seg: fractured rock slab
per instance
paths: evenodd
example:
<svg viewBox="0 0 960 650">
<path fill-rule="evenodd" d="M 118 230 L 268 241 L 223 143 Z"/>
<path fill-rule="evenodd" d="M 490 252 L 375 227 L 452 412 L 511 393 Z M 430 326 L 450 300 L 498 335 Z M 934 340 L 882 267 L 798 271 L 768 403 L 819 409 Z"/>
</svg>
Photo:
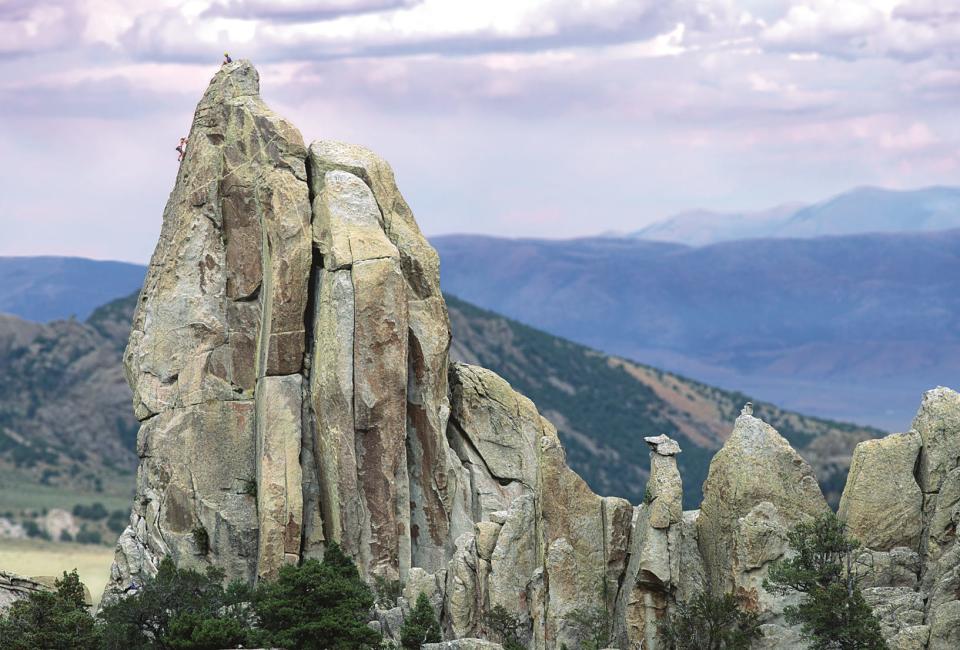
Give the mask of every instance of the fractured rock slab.
<svg viewBox="0 0 960 650">
<path fill-rule="evenodd" d="M 900 546 L 917 550 L 920 541 L 923 497 L 914 475 L 921 448 L 921 436 L 915 432 L 894 434 L 878 440 L 869 440 L 856 445 L 847 482 L 841 498 L 838 515 L 846 524 L 850 534 L 868 548 L 884 551 Z"/>
</svg>

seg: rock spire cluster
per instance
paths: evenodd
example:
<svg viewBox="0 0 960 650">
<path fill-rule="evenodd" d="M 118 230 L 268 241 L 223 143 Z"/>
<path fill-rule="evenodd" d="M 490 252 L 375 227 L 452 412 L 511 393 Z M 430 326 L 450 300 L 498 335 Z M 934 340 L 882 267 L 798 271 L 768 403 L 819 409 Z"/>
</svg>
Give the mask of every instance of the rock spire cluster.
<svg viewBox="0 0 960 650">
<path fill-rule="evenodd" d="M 271 580 L 284 564 L 320 556 L 335 541 L 354 559 L 365 579 L 401 582 L 399 608 L 375 612 L 376 625 L 394 634 L 408 604 L 427 593 L 450 640 L 488 637 L 485 614 L 500 605 L 517 617 L 527 647 L 551 650 L 578 645 L 580 611 L 599 608 L 609 622 L 612 647 L 656 648 L 659 622 L 672 606 L 703 591 L 735 591 L 763 615 L 767 647 L 799 647 L 799 636 L 782 622 L 783 601 L 762 590 L 768 564 L 785 554 L 788 527 L 827 510 L 812 470 L 777 432 L 746 410 L 711 465 L 701 511 L 682 512 L 677 443 L 666 436 L 649 437 L 651 473 L 644 504 L 596 495 L 567 465 L 557 432 L 531 402 L 490 370 L 448 361 L 450 334 L 436 254 L 421 233 L 387 163 L 363 147 L 323 140 L 306 146 L 296 127 L 271 111 L 259 97 L 258 72 L 246 61 L 237 61 L 218 70 L 196 110 L 187 152 L 165 210 L 162 229 L 140 297 L 124 361 L 138 419 L 140 463 L 130 525 L 120 537 L 106 599 L 129 593 L 168 556 L 181 566 L 218 565 L 230 579 Z M 859 447 L 841 512 L 884 556 L 891 582 L 877 587 L 879 608 L 911 607 L 912 625 L 890 623 L 889 632 L 933 649 L 955 638 L 958 616 L 955 529 L 960 488 L 960 402 L 951 390 L 928 393 L 912 434 Z M 868 525 L 873 516 L 887 517 L 875 530 Z M 483 642 L 462 642 L 457 647 L 487 647 Z"/>
</svg>

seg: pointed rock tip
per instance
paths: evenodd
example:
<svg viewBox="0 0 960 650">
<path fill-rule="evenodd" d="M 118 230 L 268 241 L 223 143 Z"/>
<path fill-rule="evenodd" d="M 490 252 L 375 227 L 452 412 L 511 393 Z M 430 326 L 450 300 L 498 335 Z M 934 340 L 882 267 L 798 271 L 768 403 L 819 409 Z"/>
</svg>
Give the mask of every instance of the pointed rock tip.
<svg viewBox="0 0 960 650">
<path fill-rule="evenodd" d="M 957 399 L 960 395 L 954 390 L 948 387 L 942 386 L 937 386 L 937 387 L 926 391 L 923 395 L 922 400 L 925 402 L 929 400 L 950 399 Z"/>
<path fill-rule="evenodd" d="M 259 75 L 252 62 L 246 59 L 241 59 L 222 66 L 212 78 L 204 97 L 205 101 L 217 100 L 222 101 L 244 96 L 259 96 Z"/>
<path fill-rule="evenodd" d="M 725 448 L 729 446 L 739 446 L 752 447 L 757 445 L 766 446 L 772 443 L 779 445 L 784 445 L 792 449 L 792 445 L 772 426 L 758 417 L 744 413 L 737 417 L 732 433 L 724 444 Z"/>
</svg>

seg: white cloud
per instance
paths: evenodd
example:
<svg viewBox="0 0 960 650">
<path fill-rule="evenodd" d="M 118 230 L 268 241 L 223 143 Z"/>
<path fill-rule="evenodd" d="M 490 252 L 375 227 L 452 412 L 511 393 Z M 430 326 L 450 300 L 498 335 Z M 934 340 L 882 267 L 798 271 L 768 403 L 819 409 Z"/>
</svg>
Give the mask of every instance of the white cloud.
<svg viewBox="0 0 960 650">
<path fill-rule="evenodd" d="M 960 53 L 960 14 L 953 0 L 905 0 L 804 0 L 791 5 L 785 15 L 762 32 L 761 41 L 768 48 L 800 54 L 819 54 L 844 58 L 883 57 L 911 60 L 950 56 Z"/>
<path fill-rule="evenodd" d="M 916 121 L 904 130 L 890 131 L 885 131 L 880 134 L 879 141 L 880 146 L 886 149 L 902 151 L 914 151 L 926 149 L 937 142 L 937 138 L 926 124 Z"/>
<path fill-rule="evenodd" d="M 467 229 L 509 232 L 508 214 L 548 215 L 557 233 L 574 234 L 633 225 L 643 214 L 725 202 L 774 203 L 790 197 L 816 198 L 861 183 L 900 184 L 960 183 L 960 125 L 954 117 L 960 97 L 955 31 L 960 3 L 923 1 L 791 0 L 772 10 L 764 0 L 309 0 L 53 0 L 0 0 L 0 140 L 8 153 L 5 177 L 11 178 L 7 211 L 55 212 L 61 197 L 39 200 L 19 188 L 30 177 L 18 162 L 57 157 L 66 169 L 80 169 L 90 154 L 82 143 L 89 138 L 126 151 L 98 150 L 95 167 L 73 188 L 72 202 L 89 206 L 82 219 L 92 219 L 110 189 L 112 166 L 144 168 L 124 179 L 133 201 L 124 211 L 157 216 L 169 183 L 170 144 L 188 127 L 193 107 L 225 50 L 258 64 L 266 101 L 299 124 L 307 138 L 332 137 L 361 142 L 383 152 L 395 166 L 423 224 L 433 232 Z"/>
<path fill-rule="evenodd" d="M 69 1 L 39 3 L 20 0 L 14 0 L 0 5 L 0 55 L 22 55 L 56 49 L 66 46 L 82 27 L 83 17 Z"/>
</svg>

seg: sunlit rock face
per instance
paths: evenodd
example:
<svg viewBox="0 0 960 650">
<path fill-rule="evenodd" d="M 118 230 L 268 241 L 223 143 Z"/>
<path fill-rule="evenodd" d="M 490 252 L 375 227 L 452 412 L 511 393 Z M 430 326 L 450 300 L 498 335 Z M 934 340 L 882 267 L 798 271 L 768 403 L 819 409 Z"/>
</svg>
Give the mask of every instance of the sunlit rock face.
<svg viewBox="0 0 960 650">
<path fill-rule="evenodd" d="M 124 360 L 138 418 L 140 466 L 130 525 L 119 538 L 106 600 L 134 591 L 165 556 L 186 567 L 220 566 L 228 579 L 269 580 L 286 564 L 321 555 L 335 541 L 354 559 L 365 579 L 402 582 L 400 605 L 376 614 L 380 628 L 395 633 L 408 604 L 425 592 L 439 615 L 451 647 L 493 647 L 488 615 L 498 605 L 516 617 L 520 638 L 530 648 L 580 647 L 582 614 L 600 615 L 614 647 L 660 648 L 659 625 L 675 606 L 705 591 L 738 593 L 765 619 L 766 647 L 791 647 L 800 637 L 781 621 L 785 601 L 761 589 L 768 564 L 784 555 L 789 526 L 827 511 L 811 468 L 776 431 L 760 420 L 744 414 L 711 466 L 700 511 L 682 512 L 676 441 L 648 431 L 650 479 L 644 504 L 595 495 L 568 465 L 556 431 L 531 402 L 489 369 L 449 362 L 450 328 L 440 284 L 438 257 L 421 233 L 387 163 L 364 147 L 322 140 L 306 147 L 298 130 L 261 101 L 257 71 L 242 60 L 219 69 L 196 110 L 186 155 L 166 207 L 161 235 L 144 284 Z M 957 394 L 940 388 L 927 395 L 912 434 L 859 450 L 841 513 L 883 554 L 869 596 L 889 622 L 884 631 L 937 647 L 954 647 L 956 614 L 955 529 L 958 492 Z M 895 490 L 881 481 L 885 474 L 897 480 Z M 871 530 L 873 512 L 884 524 Z"/>
</svg>

